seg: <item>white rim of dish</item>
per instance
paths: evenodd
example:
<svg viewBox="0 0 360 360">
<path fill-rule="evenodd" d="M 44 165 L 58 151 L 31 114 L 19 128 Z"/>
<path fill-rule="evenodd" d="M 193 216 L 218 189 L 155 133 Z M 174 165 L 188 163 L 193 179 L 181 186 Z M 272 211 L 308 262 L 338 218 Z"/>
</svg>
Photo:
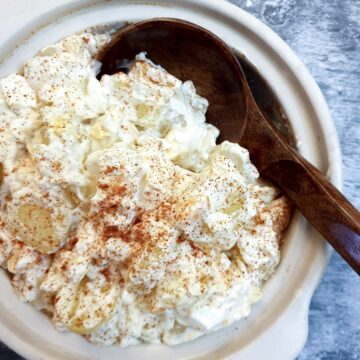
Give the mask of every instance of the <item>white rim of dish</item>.
<svg viewBox="0 0 360 360">
<path fill-rule="evenodd" d="M 263 46 L 268 46 L 272 54 L 286 69 L 302 90 L 307 101 L 311 106 L 321 131 L 329 162 L 329 177 L 333 184 L 341 189 L 342 183 L 342 164 L 340 147 L 335 127 L 327 104 L 318 86 L 306 68 L 284 41 L 264 24 L 238 7 L 224 0 L 181 0 L 176 2 L 176 6 L 184 5 L 203 8 L 222 17 L 226 17 L 228 21 L 237 22 L 244 26 L 256 40 L 261 42 Z M 29 33 L 33 34 L 53 21 L 65 15 L 79 11 L 84 7 L 96 6 L 101 3 L 106 3 L 106 1 L 84 0 L 75 1 L 67 0 L 56 1 L 38 16 L 18 30 L 15 36 L 0 44 L 0 53 L 10 54 L 15 47 L 11 44 L 22 44 L 26 39 Z M 17 338 L 16 333 L 12 333 L 4 324 L 0 322 L 0 337 L 2 341 L 26 358 L 33 359 L 45 358 L 50 359 L 59 359 L 52 356 L 44 349 L 40 349 L 21 338 Z M 311 275 L 307 274 L 306 279 L 307 293 L 302 295 L 301 318 L 306 317 L 306 321 L 302 323 L 306 328 L 302 339 L 298 342 L 302 342 L 301 347 L 305 344 L 307 334 L 307 313 L 312 295 L 326 267 L 326 262 L 312 268 Z M 165 0 L 154 2 L 149 1 L 119 1 L 119 3 L 164 5 Z M 330 256 L 330 247 L 326 246 L 327 260 Z M 299 353 L 299 347 L 294 352 L 294 357 Z"/>
</svg>

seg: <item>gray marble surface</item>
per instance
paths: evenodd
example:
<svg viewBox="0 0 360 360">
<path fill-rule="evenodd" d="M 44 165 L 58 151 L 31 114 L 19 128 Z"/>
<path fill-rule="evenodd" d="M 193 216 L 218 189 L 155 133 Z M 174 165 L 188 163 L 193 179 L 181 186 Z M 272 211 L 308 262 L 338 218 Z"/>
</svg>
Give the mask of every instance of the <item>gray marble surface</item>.
<svg viewBox="0 0 360 360">
<path fill-rule="evenodd" d="M 344 165 L 344 194 L 360 209 L 360 203 L 360 44 L 360 0 L 230 0 L 267 24 L 286 41 L 304 62 L 320 86 L 331 109 L 340 138 Z M 297 360 L 360 360 L 360 281 L 339 256 L 334 253 L 327 270 L 311 302 L 309 317 L 309 335 L 307 343 Z M 0 360 L 17 360 L 22 359 L 0 343 Z"/>
</svg>

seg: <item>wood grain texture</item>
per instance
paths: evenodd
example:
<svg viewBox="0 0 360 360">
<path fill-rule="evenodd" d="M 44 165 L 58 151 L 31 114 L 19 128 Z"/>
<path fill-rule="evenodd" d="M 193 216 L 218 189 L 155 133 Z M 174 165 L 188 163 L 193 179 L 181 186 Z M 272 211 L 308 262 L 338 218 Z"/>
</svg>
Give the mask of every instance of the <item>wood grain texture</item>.
<svg viewBox="0 0 360 360">
<path fill-rule="evenodd" d="M 248 102 L 248 115 L 246 128 L 239 143 L 249 150 L 251 160 L 255 164 L 261 175 L 276 185 L 291 199 L 295 206 L 313 226 L 316 230 L 320 232 L 333 247 L 360 276 L 360 214 L 334 186 L 330 184 L 324 175 L 288 145 L 282 136 L 274 130 L 274 126 L 265 120 L 258 109 L 250 93 L 246 91 Z M 220 129 L 226 139 L 226 131 L 220 125 Z"/>
<path fill-rule="evenodd" d="M 113 74 L 123 69 L 119 64 L 128 63 L 128 59 L 134 59 L 136 55 L 142 52 L 146 52 L 148 57 L 156 64 L 161 64 L 170 74 L 183 81 L 191 80 L 195 86 L 198 94 L 206 98 L 210 104 L 206 116 L 207 121 L 221 129 L 219 141 L 227 140 L 237 142 L 246 125 L 245 121 L 247 109 L 243 105 L 246 101 L 246 88 L 239 82 L 233 80 L 243 77 L 238 61 L 231 50 L 223 41 L 204 29 L 194 24 L 180 20 L 166 19 L 151 19 L 124 27 L 114 34 L 112 41 L 97 55 L 97 59 L 102 63 L 98 76 L 98 80 L 105 74 Z"/>
</svg>

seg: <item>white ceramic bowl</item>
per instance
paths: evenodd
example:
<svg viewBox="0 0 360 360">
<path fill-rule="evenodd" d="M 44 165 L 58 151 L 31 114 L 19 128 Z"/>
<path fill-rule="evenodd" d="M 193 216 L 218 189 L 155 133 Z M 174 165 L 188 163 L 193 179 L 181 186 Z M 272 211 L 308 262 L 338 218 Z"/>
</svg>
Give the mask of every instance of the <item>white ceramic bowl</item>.
<svg viewBox="0 0 360 360">
<path fill-rule="evenodd" d="M 272 86 L 290 120 L 298 140 L 300 152 L 327 175 L 336 186 L 341 187 L 341 158 L 337 136 L 328 108 L 318 87 L 302 63 L 283 41 L 266 26 L 242 10 L 222 0 L 144 0 L 140 1 L 48 0 L 38 0 L 34 2 L 19 0 L 3 0 L 0 27 L 0 78 L 19 69 L 24 62 L 44 46 L 53 43 L 65 36 L 90 26 L 118 21 L 131 21 L 160 16 L 183 18 L 208 28 L 246 56 Z M 304 345 L 307 335 L 309 301 L 329 259 L 329 249 L 320 237 L 297 212 L 286 235 L 282 261 L 274 277 L 267 283 L 262 300 L 254 306 L 249 317 L 223 330 L 183 345 L 174 347 L 156 346 L 142 346 L 123 349 L 115 347 L 100 347 L 92 345 L 78 335 L 57 333 L 46 316 L 34 310 L 30 305 L 21 303 L 12 289 L 7 275 L 1 270 L 0 277 L 0 339 L 27 359 L 107 359 L 208 359 L 265 359 L 287 360 L 295 358 Z"/>
</svg>

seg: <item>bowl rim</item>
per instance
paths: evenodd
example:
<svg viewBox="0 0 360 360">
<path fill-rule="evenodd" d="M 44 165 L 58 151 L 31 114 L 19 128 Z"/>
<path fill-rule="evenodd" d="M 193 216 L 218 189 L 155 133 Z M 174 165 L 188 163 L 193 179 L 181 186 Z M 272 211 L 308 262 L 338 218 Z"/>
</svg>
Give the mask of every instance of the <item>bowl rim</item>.
<svg viewBox="0 0 360 360">
<path fill-rule="evenodd" d="M 332 183 L 341 190 L 342 186 L 342 164 L 340 146 L 335 127 L 330 111 L 320 89 L 309 72 L 296 55 L 282 39 L 263 23 L 239 7 L 224 0 L 181 0 L 177 2 L 197 6 L 202 6 L 232 20 L 246 25 L 250 32 L 262 41 L 270 46 L 272 50 L 286 65 L 298 82 L 306 95 L 314 110 L 324 138 L 325 146 L 330 167 L 329 177 Z M 0 53 L 10 53 L 12 48 L 15 48 L 14 43 L 19 44 L 25 40 L 30 29 L 39 29 L 47 23 L 49 18 L 59 17 L 62 12 L 70 13 L 82 7 L 95 4 L 96 0 L 80 0 L 76 1 L 68 0 L 39 0 L 33 7 L 39 11 L 40 15 L 35 16 L 33 11 L 30 25 L 26 23 L 16 31 L 16 36 L 4 40 L 0 39 Z M 27 358 L 32 359 L 43 357 L 47 354 L 36 348 L 31 344 L 21 341 L 0 322 L 0 339 L 10 347 Z M 307 296 L 303 296 L 302 303 L 302 316 L 307 316 L 308 309 L 311 298 L 324 272 L 331 253 L 330 245 L 325 245 L 326 259 L 323 263 L 318 265 L 307 280 Z M 164 5 L 165 0 L 160 0 L 156 2 L 149 0 L 141 1 L 119 1 L 119 3 L 133 3 L 153 5 Z M 305 331 L 301 340 L 304 346 L 307 335 L 307 321 Z M 15 3 L 12 16 L 17 16 L 16 7 L 20 4 Z M 11 8 L 11 1 L 7 1 L 5 5 Z M 8 21 L 12 12 L 7 11 Z M 298 350 L 294 352 L 294 356 L 298 355 Z"/>
</svg>

